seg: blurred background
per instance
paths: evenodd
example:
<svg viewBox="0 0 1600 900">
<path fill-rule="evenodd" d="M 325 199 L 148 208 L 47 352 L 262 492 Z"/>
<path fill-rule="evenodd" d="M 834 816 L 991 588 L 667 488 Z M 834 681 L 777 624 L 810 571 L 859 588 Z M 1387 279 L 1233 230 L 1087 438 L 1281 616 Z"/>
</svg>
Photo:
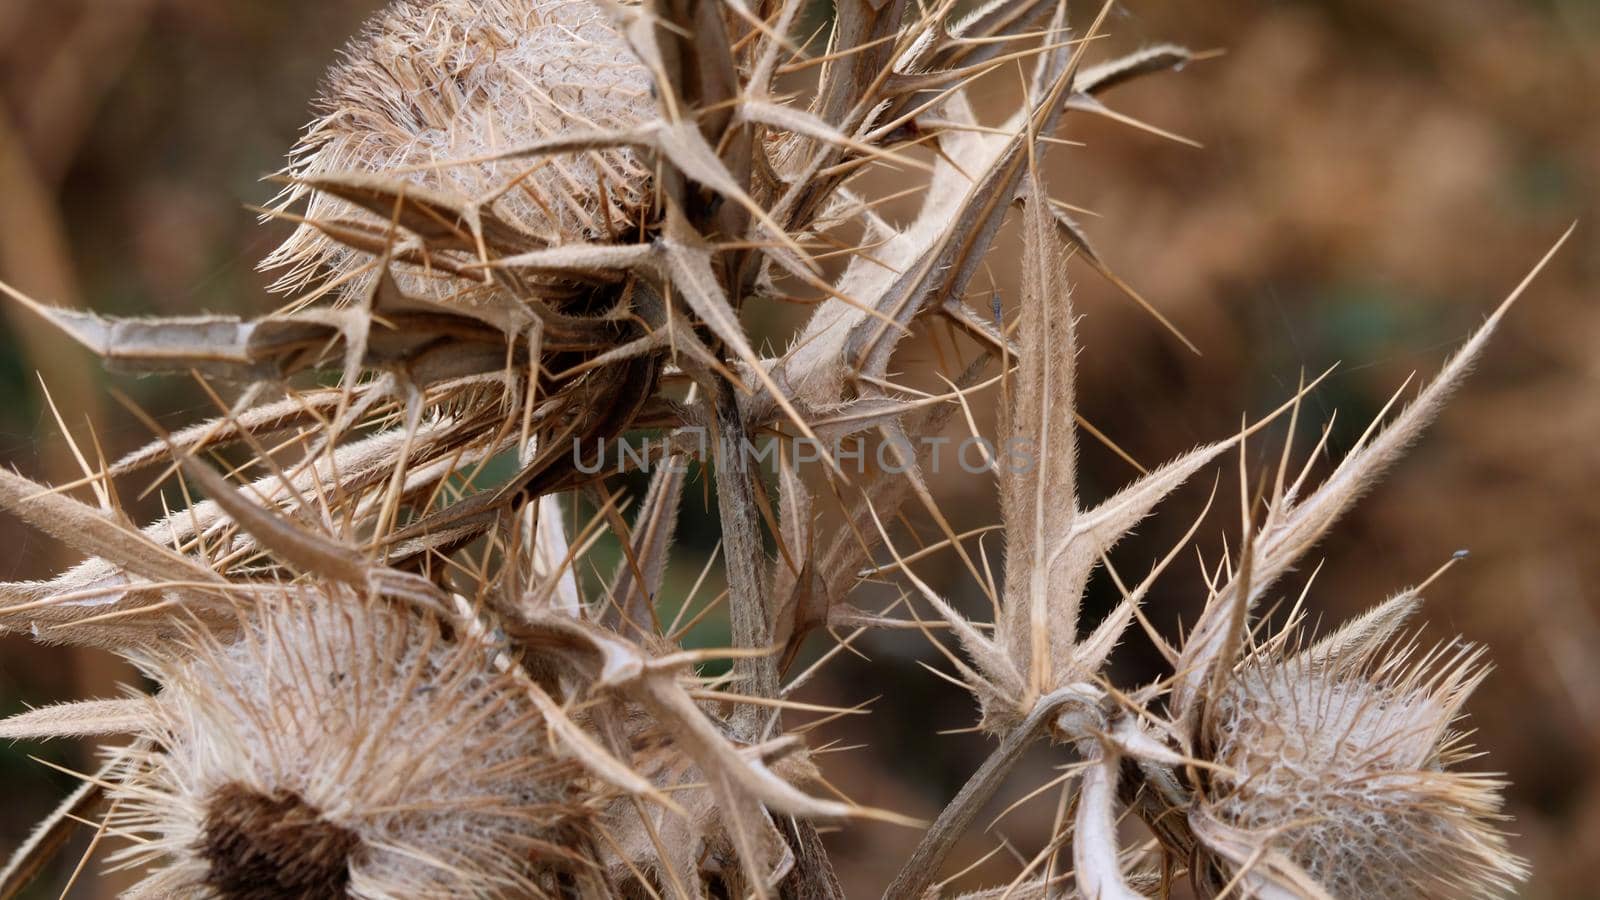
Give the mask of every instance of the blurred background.
<svg viewBox="0 0 1600 900">
<path fill-rule="evenodd" d="M 1063 134 L 1087 146 L 1051 151 L 1051 194 L 1095 213 L 1079 217 L 1102 255 L 1204 351 L 1192 355 L 1088 268 L 1073 268 L 1080 325 L 1082 413 L 1147 466 L 1224 434 L 1289 397 L 1301 375 L 1341 365 L 1306 406 L 1301 450 L 1337 409 L 1328 455 L 1335 460 L 1411 373 L 1429 376 L 1575 218 L 1580 230 L 1507 321 L 1477 372 L 1417 448 L 1282 588 L 1292 599 L 1317 560 L 1325 561 L 1308 598 L 1315 615 L 1333 621 L 1421 580 L 1459 548 L 1472 554 L 1429 591 L 1429 635 L 1484 643 L 1497 670 L 1468 705 L 1487 767 L 1507 773 L 1515 848 L 1534 862 L 1526 898 L 1594 897 L 1600 838 L 1600 352 L 1600 5 L 1590 0 L 1232 0 L 1222 3 L 1132 0 L 1111 16 L 1105 53 L 1167 40 L 1226 54 L 1116 91 L 1113 106 L 1204 145 L 1198 150 L 1100 119 L 1069 115 Z M 368 0 L 0 0 L 0 279 L 51 303 L 117 313 L 264 312 L 277 304 L 253 265 L 286 231 L 259 225 L 245 204 L 263 204 L 275 190 L 259 179 L 277 169 L 304 122 L 322 70 L 378 3 Z M 859 644 L 873 664 L 846 656 L 805 698 L 849 705 L 880 695 L 872 715 L 821 729 L 813 742 L 872 745 L 820 758 L 832 783 L 858 801 L 931 818 L 988 751 L 979 735 L 934 735 L 974 723 L 971 700 L 917 665 L 939 659 L 920 635 L 872 636 Z M 188 380 L 108 378 L 88 356 L 10 304 L 0 307 L 0 463 L 53 483 L 79 474 L 41 390 L 41 377 L 84 447 L 91 421 L 108 458 L 142 444 L 150 435 L 105 390 L 113 385 L 167 422 L 189 421 L 212 408 Z M 16 636 L 0 638 L 0 715 L 54 700 L 110 695 L 138 675 L 100 653 L 41 648 Z M 24 742 L 0 747 L 0 856 L 70 789 L 74 779 L 33 759 L 80 771 L 91 765 L 90 747 Z M 851 896 L 872 896 L 886 885 L 917 834 L 885 826 L 853 826 L 828 838 Z M 1136 578 L 1185 531 L 1212 481 L 1200 478 L 1116 553 L 1124 578 Z M 969 837 L 957 868 L 1006 843 L 1028 857 L 1038 850 L 1057 808 L 1050 792 Z M 0 517 L 0 580 L 41 579 L 76 560 L 6 515 Z M 1196 615 L 1205 596 L 1191 560 L 1180 560 L 1147 604 L 1151 618 L 1170 635 Z M 935 485 L 957 528 L 995 522 L 991 483 L 967 475 Z M 1126 462 L 1085 442 L 1085 499 L 1107 495 L 1131 475 Z M 961 603 L 986 603 L 952 560 L 932 559 L 925 575 Z M 1041 752 L 995 804 L 996 813 L 1049 778 L 1061 759 Z M 1117 653 L 1115 678 L 1134 684 L 1159 672 L 1137 636 Z M 1222 502 L 1198 542 L 1211 560 L 1239 519 Z M 56 896 L 68 883 L 86 838 L 34 887 L 33 896 Z M 686 581 L 717 537 L 703 521 L 685 534 Z M 1003 884 L 1017 869 L 1004 851 L 960 883 Z M 118 882 L 94 867 L 68 893 L 107 897 Z M 779 336 L 787 319 L 751 310 L 750 327 Z M 1280 444 L 1259 441 L 1249 452 L 1254 467 L 1275 462 Z M 1112 585 L 1095 582 L 1091 617 L 1115 601 Z M 908 513 L 907 528 L 931 536 L 927 518 Z M 1237 493 L 1225 466 L 1222 497 Z"/>
</svg>

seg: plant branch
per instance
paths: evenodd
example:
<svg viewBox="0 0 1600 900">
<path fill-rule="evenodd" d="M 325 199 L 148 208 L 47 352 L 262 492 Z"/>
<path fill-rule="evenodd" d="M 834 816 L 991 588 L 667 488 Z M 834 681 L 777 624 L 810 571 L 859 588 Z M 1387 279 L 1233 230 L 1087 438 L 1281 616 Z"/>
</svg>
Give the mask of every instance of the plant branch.
<svg viewBox="0 0 1600 900">
<path fill-rule="evenodd" d="M 730 628 L 733 646 L 743 649 L 771 649 L 774 641 L 772 613 L 769 605 L 766 573 L 768 568 L 761 538 L 761 518 L 744 449 L 749 435 L 741 417 L 734 388 L 724 380 L 718 384 L 715 400 L 715 477 L 729 591 Z M 770 653 L 757 656 L 742 656 L 733 662 L 739 690 L 753 697 L 770 698 L 778 696 L 780 677 L 776 656 Z M 737 738 L 751 743 L 760 740 L 768 713 L 754 706 L 744 705 L 736 711 L 733 723 Z"/>
<path fill-rule="evenodd" d="M 1044 696 L 1024 720 L 1004 736 L 977 771 L 971 776 L 954 799 L 946 805 L 884 895 L 884 900 L 919 900 L 934 881 L 948 854 L 982 808 L 992 797 L 1024 752 L 1040 737 L 1058 709 L 1070 700 L 1089 701 L 1077 687 L 1068 687 Z"/>
</svg>

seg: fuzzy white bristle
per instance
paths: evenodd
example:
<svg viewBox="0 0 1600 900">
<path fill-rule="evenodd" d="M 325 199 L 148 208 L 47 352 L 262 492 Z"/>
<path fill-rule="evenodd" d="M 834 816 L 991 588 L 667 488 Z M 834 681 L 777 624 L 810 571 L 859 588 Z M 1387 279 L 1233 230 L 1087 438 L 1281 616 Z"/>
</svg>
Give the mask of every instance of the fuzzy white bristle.
<svg viewBox="0 0 1600 900">
<path fill-rule="evenodd" d="M 566 133 L 634 127 L 654 116 L 650 77 L 598 4 L 573 0 L 419 0 L 393 5 L 378 14 L 328 77 L 321 103 L 323 115 L 312 124 L 292 154 L 287 174 L 292 178 L 374 172 L 479 204 L 544 243 L 613 238 L 630 226 L 648 190 L 648 174 L 631 150 L 607 150 L 550 157 L 465 163 Z M 287 291 L 349 275 L 368 258 L 338 243 L 311 225 L 303 225 L 262 264 L 285 270 L 275 287 Z M 283 208 L 310 197 L 304 215 L 313 222 L 350 218 L 382 225 L 375 215 L 340 199 L 294 184 L 279 200 Z M 475 287 L 469 282 L 401 268 L 406 288 L 438 298 Z M 368 277 L 354 277 L 346 290 L 359 290 Z"/>
<path fill-rule="evenodd" d="M 1330 663 L 1308 654 L 1288 659 L 1256 660 L 1234 675 L 1218 702 L 1214 730 L 1215 760 L 1231 771 L 1216 777 L 1203 813 L 1222 825 L 1256 837 L 1284 853 L 1335 897 L 1434 898 L 1500 895 L 1523 870 L 1492 823 L 1499 810 L 1498 783 L 1482 775 L 1450 769 L 1467 755 L 1451 725 L 1480 673 L 1469 650 L 1432 677 L 1425 664 L 1406 664 L 1411 647 Z"/>
<path fill-rule="evenodd" d="M 307 591 L 290 603 L 268 606 L 252 617 L 241 639 L 225 646 L 201 636 L 191 658 L 151 665 L 165 688 L 159 699 L 154 746 L 120 788 L 114 828 L 151 839 L 128 847 L 123 855 L 153 864 L 145 889 L 170 896 L 208 890 L 235 897 L 238 885 L 271 876 L 292 892 L 315 882 L 341 883 L 352 897 L 424 896 L 469 886 L 474 895 L 523 895 L 542 866 L 552 865 L 553 847 L 571 842 L 582 817 L 572 766 L 551 756 L 543 719 L 513 679 L 499 670 L 486 647 L 455 642 L 435 624 L 348 596 Z"/>
</svg>

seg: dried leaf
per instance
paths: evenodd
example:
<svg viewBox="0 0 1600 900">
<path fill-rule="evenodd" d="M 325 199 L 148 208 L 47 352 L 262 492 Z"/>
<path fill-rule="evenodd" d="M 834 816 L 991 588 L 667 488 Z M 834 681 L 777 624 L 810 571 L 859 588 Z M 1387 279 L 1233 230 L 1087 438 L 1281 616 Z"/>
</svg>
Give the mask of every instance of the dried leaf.
<svg viewBox="0 0 1600 900">
<path fill-rule="evenodd" d="M 157 543 L 136 529 L 112 520 L 109 515 L 0 467 L 0 504 L 37 528 L 82 552 L 103 558 L 140 577 L 156 582 L 179 580 L 220 583 L 222 579 L 207 567 L 201 566 Z"/>
<path fill-rule="evenodd" d="M 1232 664 L 1220 653 L 1244 616 L 1248 616 L 1256 601 L 1333 525 L 1418 436 L 1469 371 L 1506 312 L 1573 232 L 1570 227 L 1547 253 L 1411 404 L 1373 438 L 1364 437 L 1314 493 L 1297 503 L 1293 491 L 1279 498 L 1256 533 L 1249 558 L 1249 578 L 1231 578 L 1209 602 L 1194 626 L 1180 656 L 1173 692 L 1173 706 L 1185 728 L 1193 728 L 1203 686 L 1211 679 L 1217 667 Z"/>
<path fill-rule="evenodd" d="M 79 701 L 41 707 L 0 720 L 0 739 L 11 740 L 138 733 L 151 722 L 148 699 L 140 699 Z"/>
</svg>

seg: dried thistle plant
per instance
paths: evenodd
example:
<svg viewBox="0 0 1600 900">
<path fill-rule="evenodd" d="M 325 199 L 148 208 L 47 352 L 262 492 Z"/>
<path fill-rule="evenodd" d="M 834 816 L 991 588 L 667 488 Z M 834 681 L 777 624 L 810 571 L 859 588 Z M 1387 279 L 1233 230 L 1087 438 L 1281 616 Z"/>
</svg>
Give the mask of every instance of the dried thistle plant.
<svg viewBox="0 0 1600 900">
<path fill-rule="evenodd" d="M 148 672 L 164 689 L 153 701 L 146 733 L 155 748 L 130 757 L 131 775 L 110 791 L 115 805 L 108 828 L 156 838 L 121 851 L 133 864 L 149 861 L 152 873 L 136 891 L 156 898 L 214 891 L 223 895 L 399 895 L 442 892 L 454 884 L 480 894 L 529 888 L 523 861 L 565 858 L 590 810 L 574 777 L 577 765 L 552 756 L 539 710 L 477 642 L 444 635 L 439 624 L 335 590 L 324 596 L 293 594 L 258 605 L 244 619 L 239 636 L 224 644 L 205 632 L 192 636 L 192 656 L 150 659 Z"/>
<path fill-rule="evenodd" d="M 995 751 L 931 825 L 885 896 L 937 896 L 952 848 L 1028 748 L 1044 742 L 1065 761 L 1072 808 L 1011 883 L 972 897 L 1164 897 L 1184 877 L 1205 897 L 1435 897 L 1503 894 L 1525 873 L 1500 832 L 1499 782 L 1472 771 L 1456 718 L 1485 671 L 1475 650 L 1421 651 L 1399 631 L 1421 592 L 1413 589 L 1307 647 L 1299 618 L 1258 639 L 1267 594 L 1424 427 L 1482 349 L 1509 299 L 1411 404 L 1369 433 L 1320 486 L 1290 475 L 1289 446 L 1269 492 L 1247 493 L 1240 551 L 1208 571 L 1199 618 L 1178 647 L 1150 628 L 1139 606 L 1177 547 L 1100 623 L 1079 621 L 1086 584 L 1113 546 L 1181 484 L 1299 403 L 1309 385 L 1261 422 L 1182 456 L 1085 509 L 1077 489 L 1076 323 L 1063 264 L 1074 253 L 1143 305 L 1048 194 L 1040 166 L 1064 114 L 1111 114 L 1100 95 L 1130 78 L 1181 66 L 1193 55 L 1168 45 L 1088 66 L 1107 12 L 1072 26 L 1060 0 L 995 0 L 957 15 L 954 3 L 839 2 L 823 48 L 797 37 L 803 1 L 402 0 L 376 17 L 338 65 L 268 217 L 294 222 L 294 235 L 268 259 L 289 302 L 259 319 L 112 320 L 10 294 L 122 369 L 196 372 L 243 386 L 218 414 L 55 490 L 0 471 L 0 504 L 89 557 L 51 582 L 0 586 L 0 628 L 122 652 L 159 686 L 153 694 L 50 706 L 0 722 L 0 737 L 131 735 L 10 861 L 0 897 L 12 897 L 81 819 L 100 822 L 115 864 L 139 869 L 138 896 L 336 896 L 831 897 L 843 894 L 815 825 L 869 817 L 919 826 L 894 813 L 823 797 L 827 783 L 792 694 L 865 628 L 944 625 L 955 645 L 932 638 L 976 702 Z M 1034 465 L 995 466 L 1007 541 L 1002 579 L 950 529 L 921 470 L 934 437 L 986 392 L 1001 393 L 1002 435 Z M 707 433 L 722 535 L 720 570 L 732 646 L 685 647 L 690 601 L 666 587 L 686 469 Z M 802 473 L 793 455 L 778 455 L 775 504 L 745 445 L 760 435 L 881 447 L 871 471 Z M 929 393 L 896 372 L 909 336 L 940 320 L 971 341 L 968 360 Z M 1008 215 L 1020 222 L 1023 286 L 1010 308 L 977 309 L 965 300 Z M 632 461 L 652 474 L 636 510 L 579 451 L 647 427 L 667 436 Z M 956 552 L 994 605 L 992 622 L 971 621 L 917 574 L 915 561 L 936 548 Z M 739 318 L 745 307 L 797 298 L 816 307 L 780 356 L 759 353 Z M 141 528 L 121 512 L 118 480 L 149 469 L 177 479 L 185 505 Z M 1172 666 L 1160 683 L 1119 689 L 1102 670 L 1136 622 Z M 922 209 L 905 228 L 886 222 L 870 172 L 883 165 L 920 173 Z M 967 96 L 975 80 L 1021 69 L 1024 99 L 996 125 L 980 120 Z M 946 531 L 939 546 L 903 555 L 890 525 L 913 502 Z M 864 571 L 911 587 L 905 616 L 856 605 Z M 608 533 L 625 559 L 597 591 L 584 576 Z M 802 641 L 825 628 L 838 643 L 818 664 L 795 670 Z M 1117 810 L 1130 810 L 1154 840 L 1123 851 Z M 478 479 L 498 459 L 516 471 L 492 486 Z"/>
<path fill-rule="evenodd" d="M 1290 655 L 1283 638 L 1253 652 L 1233 673 L 1214 705 L 1207 755 L 1216 765 L 1189 820 L 1219 879 L 1276 833 L 1273 849 L 1333 896 L 1471 896 L 1501 893 L 1523 874 L 1493 823 L 1497 818 L 1499 781 L 1456 768 L 1473 756 L 1452 727 L 1464 701 L 1485 674 L 1472 647 L 1438 648 L 1418 659 L 1416 645 L 1395 638 L 1416 597 L 1404 593 L 1320 642 Z"/>
</svg>

